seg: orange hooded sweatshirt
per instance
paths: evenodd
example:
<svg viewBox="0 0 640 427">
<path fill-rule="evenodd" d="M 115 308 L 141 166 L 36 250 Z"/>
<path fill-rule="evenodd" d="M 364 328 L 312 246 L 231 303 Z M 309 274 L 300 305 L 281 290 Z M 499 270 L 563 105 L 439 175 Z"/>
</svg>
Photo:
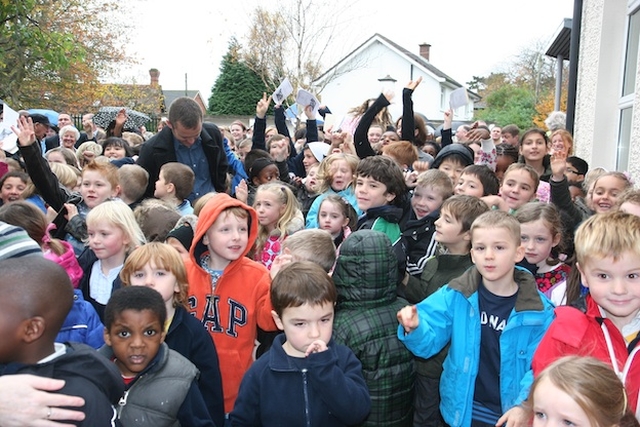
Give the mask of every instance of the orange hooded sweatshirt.
<svg viewBox="0 0 640 427">
<path fill-rule="evenodd" d="M 262 265 L 246 257 L 257 237 L 258 223 L 256 212 L 251 208 L 226 194 L 216 194 L 205 206 L 200 213 L 189 258 L 186 263 L 189 285 L 189 311 L 198 318 L 213 338 L 217 351 L 221 369 L 226 414 L 232 411 L 243 375 L 249 368 L 253 361 L 253 354 L 258 326 L 267 331 L 277 330 L 271 314 L 272 307 L 269 294 L 270 286 L 270 278 L 267 269 Z M 222 212 L 230 207 L 241 207 L 249 213 L 249 236 L 247 246 L 242 256 L 228 264 L 212 291 L 211 276 L 200 265 L 201 258 L 208 253 L 209 249 L 203 242 L 204 235 Z"/>
</svg>

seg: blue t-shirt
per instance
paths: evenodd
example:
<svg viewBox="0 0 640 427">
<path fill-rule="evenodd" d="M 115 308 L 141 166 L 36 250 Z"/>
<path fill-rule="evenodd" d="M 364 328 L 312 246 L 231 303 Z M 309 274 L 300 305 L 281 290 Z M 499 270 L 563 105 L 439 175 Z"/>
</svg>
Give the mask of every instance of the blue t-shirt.
<svg viewBox="0 0 640 427">
<path fill-rule="evenodd" d="M 480 422 L 476 425 L 488 424 L 495 425 L 502 414 L 500 391 L 500 368 L 501 364 L 500 351 L 500 336 L 505 327 L 510 314 L 514 307 L 518 292 L 506 297 L 496 295 L 492 293 L 481 283 L 478 289 L 478 303 L 480 312 L 481 330 L 480 358 L 476 380 L 473 405 L 472 420 Z"/>
</svg>

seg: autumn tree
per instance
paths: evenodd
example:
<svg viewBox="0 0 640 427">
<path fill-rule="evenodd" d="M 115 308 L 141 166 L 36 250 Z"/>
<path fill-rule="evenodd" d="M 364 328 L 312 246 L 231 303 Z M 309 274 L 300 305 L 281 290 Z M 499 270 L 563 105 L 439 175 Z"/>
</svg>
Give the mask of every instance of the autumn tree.
<svg viewBox="0 0 640 427">
<path fill-rule="evenodd" d="M 125 9 L 121 9 L 122 3 L 105 0 L 27 0 L 13 1 L 1 0 L 0 5 L 0 21 L 2 25 L 0 33 L 0 97 L 15 108 L 41 107 L 73 112 L 83 111 L 91 101 L 100 84 L 99 79 L 109 74 L 117 64 L 123 67 L 127 60 L 122 47 L 126 44 L 127 22 Z M 112 19 L 117 15 L 119 19 Z"/>
<path fill-rule="evenodd" d="M 329 51 L 341 48 L 336 39 L 340 28 L 347 28 L 356 15 L 350 11 L 358 5 L 358 1 L 346 2 L 310 0 L 297 0 L 278 3 L 272 11 L 259 7 L 254 12 L 247 36 L 246 49 L 244 55 L 245 63 L 256 72 L 267 86 L 273 89 L 287 76 L 294 88 L 310 89 L 313 81 L 322 74 L 323 61 Z M 335 13 L 337 7 L 341 13 Z"/>
<path fill-rule="evenodd" d="M 267 91 L 267 87 L 259 75 L 247 66 L 242 57 L 242 48 L 237 39 L 232 38 L 229 44 L 229 48 L 221 63 L 220 73 L 213 87 L 209 102 L 208 108 L 213 114 L 230 115 L 254 115 L 257 100 L 262 97 L 263 92 Z"/>
<path fill-rule="evenodd" d="M 540 41 L 522 50 L 502 71 L 492 73 L 487 76 L 475 76 L 467 85 L 483 97 L 485 108 L 476 114 L 476 118 L 503 125 L 513 123 L 522 128 L 527 128 L 535 125 L 544 128 L 544 120 L 553 109 L 553 104 L 556 78 L 555 74 L 556 60 L 544 55 L 544 46 Z M 562 108 L 566 110 L 566 79 L 569 71 L 565 68 L 563 74 L 565 78 L 565 84 L 563 91 L 565 101 Z"/>
</svg>

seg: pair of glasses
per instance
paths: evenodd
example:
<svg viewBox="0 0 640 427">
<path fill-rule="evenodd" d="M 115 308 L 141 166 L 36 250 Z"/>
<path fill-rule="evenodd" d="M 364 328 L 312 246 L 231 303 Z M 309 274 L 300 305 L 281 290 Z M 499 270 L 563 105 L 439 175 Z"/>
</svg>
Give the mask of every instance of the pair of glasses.
<svg viewBox="0 0 640 427">
<path fill-rule="evenodd" d="M 578 171 L 571 169 L 566 169 L 566 173 L 570 173 L 579 175 L 580 173 Z"/>
</svg>

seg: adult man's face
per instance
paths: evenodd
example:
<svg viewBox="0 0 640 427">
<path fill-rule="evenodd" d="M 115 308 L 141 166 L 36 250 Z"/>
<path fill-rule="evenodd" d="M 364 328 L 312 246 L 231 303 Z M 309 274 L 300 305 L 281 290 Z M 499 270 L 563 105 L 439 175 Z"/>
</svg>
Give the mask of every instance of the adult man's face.
<svg viewBox="0 0 640 427">
<path fill-rule="evenodd" d="M 41 123 L 34 123 L 34 132 L 38 140 L 42 140 L 46 135 L 47 131 L 49 128 L 49 126 L 44 125 Z"/>
<path fill-rule="evenodd" d="M 58 119 L 58 127 L 61 128 L 68 125 L 72 125 L 72 121 L 70 115 L 66 114 L 59 114 Z"/>
<path fill-rule="evenodd" d="M 181 143 L 187 147 L 191 147 L 200 136 L 202 128 L 202 122 L 199 122 L 195 128 L 188 128 L 182 125 L 179 121 L 174 124 L 168 121 L 167 124 L 172 130 L 174 137 Z"/>
</svg>

